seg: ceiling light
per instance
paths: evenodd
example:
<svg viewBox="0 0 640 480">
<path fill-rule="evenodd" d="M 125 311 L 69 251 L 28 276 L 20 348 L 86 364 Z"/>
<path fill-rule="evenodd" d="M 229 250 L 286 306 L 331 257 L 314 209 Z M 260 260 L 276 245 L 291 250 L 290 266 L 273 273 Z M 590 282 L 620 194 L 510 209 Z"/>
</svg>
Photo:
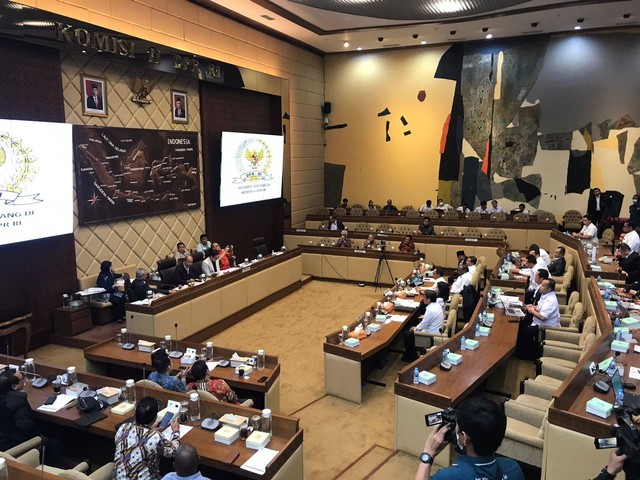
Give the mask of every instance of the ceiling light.
<svg viewBox="0 0 640 480">
<path fill-rule="evenodd" d="M 357 47 L 357 49 L 355 50 L 361 51 L 362 49 L 362 47 Z"/>
<path fill-rule="evenodd" d="M 457 0 L 439 0 L 432 5 L 432 9 L 439 13 L 454 13 L 459 12 L 465 10 L 465 7 L 463 3 Z"/>
<path fill-rule="evenodd" d="M 574 27 L 574 30 L 581 30 L 581 26 L 578 25 Z"/>
<path fill-rule="evenodd" d="M 493 35 L 489 33 L 489 35 L 488 33 L 485 37 L 486 39 L 490 39 L 493 38 Z"/>
<path fill-rule="evenodd" d="M 427 41 L 426 40 L 422 40 L 420 43 L 422 44 L 420 45 L 426 45 L 427 43 Z"/>
<path fill-rule="evenodd" d="M 343 45 L 346 49 L 347 48 L 350 46 L 350 43 L 347 41 L 344 41 Z"/>
</svg>

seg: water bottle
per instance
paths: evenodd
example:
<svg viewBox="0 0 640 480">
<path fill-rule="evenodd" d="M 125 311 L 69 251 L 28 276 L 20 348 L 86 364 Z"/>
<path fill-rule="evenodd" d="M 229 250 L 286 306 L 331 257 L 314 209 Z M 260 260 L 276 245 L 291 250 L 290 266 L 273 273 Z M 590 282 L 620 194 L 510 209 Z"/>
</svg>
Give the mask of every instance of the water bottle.
<svg viewBox="0 0 640 480">
<path fill-rule="evenodd" d="M 125 402 L 131 404 L 135 404 L 136 400 L 135 383 L 133 379 L 129 379 L 125 381 L 124 400 Z"/>
<path fill-rule="evenodd" d="M 264 433 L 272 434 L 272 414 L 271 409 L 266 408 L 262 410 L 261 423 L 261 428 Z"/>
<path fill-rule="evenodd" d="M 622 333 L 619 329 L 618 331 L 616 331 L 615 335 L 615 339 L 616 341 L 620 341 L 622 337 Z"/>
<path fill-rule="evenodd" d="M 480 324 L 481 323 L 477 322 L 475 328 L 475 338 L 477 339 L 480 335 Z"/>
<path fill-rule="evenodd" d="M 167 352 L 169 352 L 173 351 L 172 344 L 172 339 L 171 335 L 165 335 L 165 343 Z"/>
<path fill-rule="evenodd" d="M 620 318 L 616 317 L 614 321 L 614 327 L 620 327 L 621 323 Z"/>
<path fill-rule="evenodd" d="M 70 297 L 67 293 L 63 294 L 63 308 L 68 309 L 70 308 Z"/>
<path fill-rule="evenodd" d="M 620 388 L 616 391 L 615 396 L 616 404 L 619 405 L 623 405 L 624 397 L 624 395 L 623 388 Z"/>
<path fill-rule="evenodd" d="M 73 385 L 78 382 L 77 381 L 77 377 L 76 368 L 75 366 L 71 366 L 67 368 L 67 385 L 69 386 Z"/>
<path fill-rule="evenodd" d="M 349 327 L 347 326 L 342 326 L 342 331 L 341 329 L 342 335 L 342 342 L 344 343 L 349 337 Z"/>
<path fill-rule="evenodd" d="M 485 324 L 487 320 L 488 319 L 488 315 L 486 311 L 487 310 L 485 310 L 482 315 L 482 319 Z"/>
<path fill-rule="evenodd" d="M 466 346 L 465 344 L 466 340 L 465 336 L 462 336 L 461 339 L 461 345 L 460 349 L 462 350 L 466 350 Z"/>
<path fill-rule="evenodd" d="M 366 331 L 368 325 L 371 323 L 371 313 L 367 311 L 366 313 L 365 311 L 365 315 L 363 319 L 363 327 Z"/>
<path fill-rule="evenodd" d="M 189 413 L 191 422 L 199 422 L 201 417 L 200 412 L 200 403 L 198 394 L 195 390 L 190 394 L 189 407 Z"/>
<path fill-rule="evenodd" d="M 0 458 L 0 480 L 7 480 L 9 479 L 7 466 L 6 461 L 4 458 Z"/>
<path fill-rule="evenodd" d="M 414 368 L 413 377 L 413 384 L 418 384 L 419 382 L 419 371 L 417 367 Z"/>
<path fill-rule="evenodd" d="M 33 382 L 35 374 L 35 367 L 34 363 L 33 358 L 26 358 L 24 364 L 20 368 L 26 381 L 29 382 Z"/>
<path fill-rule="evenodd" d="M 599 285 L 602 281 L 601 275 L 598 275 L 597 278 L 597 282 Z"/>
<path fill-rule="evenodd" d="M 213 343 L 211 342 L 207 342 L 206 344 L 205 351 L 205 355 L 207 360 L 211 360 L 213 357 Z"/>
<path fill-rule="evenodd" d="M 614 375 L 617 369 L 616 363 L 615 359 L 611 359 L 611 361 L 607 369 L 607 373 L 611 379 Z"/>
<path fill-rule="evenodd" d="M 130 343 L 129 340 L 129 336 L 127 332 L 127 328 L 121 328 L 122 342 L 123 344 L 127 344 Z"/>
<path fill-rule="evenodd" d="M 265 368 L 265 353 L 263 349 L 259 349 L 258 351 L 257 362 L 257 369 L 260 370 L 264 370 Z"/>
</svg>

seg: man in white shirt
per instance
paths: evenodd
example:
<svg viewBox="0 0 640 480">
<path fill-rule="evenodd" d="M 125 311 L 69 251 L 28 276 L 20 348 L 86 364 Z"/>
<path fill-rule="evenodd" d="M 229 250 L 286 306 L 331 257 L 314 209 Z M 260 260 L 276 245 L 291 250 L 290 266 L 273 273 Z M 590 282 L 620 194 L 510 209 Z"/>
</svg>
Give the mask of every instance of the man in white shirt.
<svg viewBox="0 0 640 480">
<path fill-rule="evenodd" d="M 470 210 L 468 207 L 467 203 L 462 203 L 462 205 L 456 208 L 455 211 L 465 214 L 467 214 L 471 211 Z"/>
<path fill-rule="evenodd" d="M 197 243 L 196 247 L 196 251 L 199 252 L 204 252 L 207 250 L 211 249 L 212 245 L 210 241 L 208 241 L 207 235 L 203 233 L 203 234 L 200 235 L 200 241 Z"/>
<path fill-rule="evenodd" d="M 476 272 L 477 258 L 474 256 L 468 256 L 466 260 L 466 264 L 468 268 L 470 274 L 472 275 Z"/>
<path fill-rule="evenodd" d="M 628 245 L 632 251 L 638 252 L 640 247 L 640 236 L 637 231 L 637 229 L 632 229 L 628 222 L 624 222 L 623 228 L 622 230 L 624 234 L 622 241 Z"/>
<path fill-rule="evenodd" d="M 585 214 L 582 219 L 583 226 L 579 233 L 572 233 L 573 237 L 588 241 L 594 244 L 598 244 L 597 229 L 596 225 L 592 221 L 590 214 Z"/>
<path fill-rule="evenodd" d="M 511 213 L 513 215 L 521 213 L 528 214 L 529 214 L 529 211 L 525 208 L 525 204 L 521 203 L 517 208 L 512 210 Z"/>
<path fill-rule="evenodd" d="M 551 262 L 550 256 L 548 252 L 537 245 L 538 244 L 533 243 L 535 244 L 531 244 L 529 248 L 530 252 L 533 251 L 535 255 L 540 257 L 543 261 L 544 267 L 547 267 Z"/>
<path fill-rule="evenodd" d="M 541 296 L 537 306 L 531 305 L 526 305 L 526 311 L 532 315 L 532 325 L 547 327 L 556 327 L 560 326 L 560 318 L 558 301 L 555 292 L 555 281 L 552 279 L 545 279 L 540 286 L 540 290 Z"/>
<path fill-rule="evenodd" d="M 456 279 L 451 287 L 450 292 L 452 294 L 460 294 L 465 286 L 470 285 L 471 283 L 472 274 L 469 271 L 468 266 L 464 265 L 459 268 L 460 276 Z"/>
<path fill-rule="evenodd" d="M 432 201 L 430 200 L 426 200 L 425 204 L 424 204 L 419 208 L 419 212 L 424 213 L 424 212 L 433 210 L 432 205 Z"/>
<path fill-rule="evenodd" d="M 495 213 L 506 213 L 505 209 L 503 207 L 499 206 L 497 200 L 492 200 L 492 206 L 488 209 L 488 213 L 492 214 Z"/>
<path fill-rule="evenodd" d="M 437 296 L 434 290 L 428 290 L 424 292 L 424 297 L 422 302 L 425 306 L 424 314 L 419 317 L 421 320 L 419 324 L 408 331 L 404 333 L 405 351 L 402 360 L 406 362 L 413 362 L 417 357 L 415 347 L 415 340 L 414 331 L 438 334 L 443 325 L 444 315 L 441 306 L 437 304 Z"/>
<path fill-rule="evenodd" d="M 441 199 L 440 198 L 437 200 L 437 204 L 435 208 L 438 210 L 447 211 L 453 210 L 453 208 L 451 205 L 447 204 Z"/>
<path fill-rule="evenodd" d="M 489 212 L 488 208 L 487 207 L 487 202 L 483 200 L 483 201 L 480 202 L 480 206 L 475 208 L 474 211 L 475 212 L 483 214 L 488 214 Z"/>
<path fill-rule="evenodd" d="M 184 260 L 187 255 L 189 254 L 186 249 L 185 244 L 182 242 L 178 242 L 176 248 L 176 252 L 174 253 L 174 257 L 176 260 L 176 262 L 180 262 Z"/>
</svg>

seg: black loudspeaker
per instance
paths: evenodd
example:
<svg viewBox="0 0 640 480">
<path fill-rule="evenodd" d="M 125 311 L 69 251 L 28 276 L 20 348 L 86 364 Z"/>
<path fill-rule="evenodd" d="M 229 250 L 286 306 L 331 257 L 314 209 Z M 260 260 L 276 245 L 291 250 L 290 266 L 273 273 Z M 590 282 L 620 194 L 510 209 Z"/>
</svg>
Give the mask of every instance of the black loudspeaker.
<svg viewBox="0 0 640 480">
<path fill-rule="evenodd" d="M 324 102 L 323 106 L 322 107 L 322 113 L 326 115 L 330 114 L 331 112 L 331 102 Z"/>
</svg>

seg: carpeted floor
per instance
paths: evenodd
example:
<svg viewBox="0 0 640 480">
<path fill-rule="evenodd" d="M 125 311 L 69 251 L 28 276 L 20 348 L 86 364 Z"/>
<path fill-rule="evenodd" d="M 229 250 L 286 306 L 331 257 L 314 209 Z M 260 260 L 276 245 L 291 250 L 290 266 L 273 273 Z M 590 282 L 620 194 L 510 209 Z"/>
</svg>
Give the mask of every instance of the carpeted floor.
<svg viewBox="0 0 640 480">
<path fill-rule="evenodd" d="M 354 285 L 319 281 L 313 281 L 306 284 L 299 290 L 210 339 L 216 345 L 227 347 L 240 346 L 244 349 L 257 351 L 261 347 L 269 354 L 277 354 L 282 367 L 281 380 L 281 411 L 298 417 L 304 430 L 304 464 L 305 480 L 413 479 L 417 465 L 417 458 L 395 450 L 395 401 L 393 386 L 397 371 L 403 367 L 399 354 L 392 353 L 385 369 L 374 372 L 372 378 L 386 383 L 386 388 L 367 384 L 363 388 L 363 405 L 359 405 L 324 394 L 324 357 L 322 347 L 325 335 L 352 320 L 380 298 L 381 292 L 369 287 L 361 288 Z M 49 345 L 32 352 L 37 361 L 64 367 L 74 365 L 84 369 L 83 350 L 53 345 Z"/>
</svg>

